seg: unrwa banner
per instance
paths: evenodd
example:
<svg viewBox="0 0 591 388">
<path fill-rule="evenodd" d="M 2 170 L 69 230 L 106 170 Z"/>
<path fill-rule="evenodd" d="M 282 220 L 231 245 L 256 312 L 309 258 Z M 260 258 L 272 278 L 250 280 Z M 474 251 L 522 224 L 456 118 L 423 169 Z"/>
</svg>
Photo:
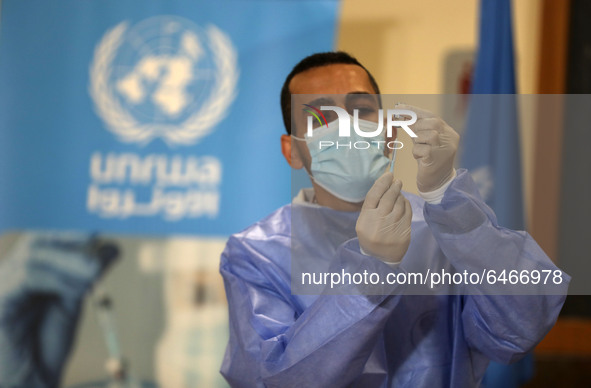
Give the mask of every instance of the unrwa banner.
<svg viewBox="0 0 591 388">
<path fill-rule="evenodd" d="M 278 138 L 282 132 L 278 93 L 286 75 L 297 61 L 313 52 L 329 50 L 333 47 L 337 1 L 85 1 L 3 0 L 0 30 L 0 230 L 59 229 L 155 235 L 182 234 L 222 236 L 239 230 L 290 200 L 290 169 L 282 159 Z"/>
</svg>

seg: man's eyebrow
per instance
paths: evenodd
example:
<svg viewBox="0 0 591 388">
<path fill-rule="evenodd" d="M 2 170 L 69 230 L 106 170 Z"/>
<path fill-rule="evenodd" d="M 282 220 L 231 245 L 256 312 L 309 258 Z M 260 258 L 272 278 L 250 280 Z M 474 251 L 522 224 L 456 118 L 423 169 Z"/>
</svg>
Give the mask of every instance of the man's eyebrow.
<svg viewBox="0 0 591 388">
<path fill-rule="evenodd" d="M 316 107 L 325 106 L 330 106 L 334 105 L 334 100 L 330 98 L 324 97 L 320 97 L 308 103 L 308 104 Z"/>
<path fill-rule="evenodd" d="M 352 92 L 347 94 L 346 98 L 346 102 L 348 103 L 354 101 L 363 100 L 367 100 L 373 102 L 371 103 L 375 103 L 377 102 L 375 94 L 371 94 L 366 92 Z"/>
</svg>

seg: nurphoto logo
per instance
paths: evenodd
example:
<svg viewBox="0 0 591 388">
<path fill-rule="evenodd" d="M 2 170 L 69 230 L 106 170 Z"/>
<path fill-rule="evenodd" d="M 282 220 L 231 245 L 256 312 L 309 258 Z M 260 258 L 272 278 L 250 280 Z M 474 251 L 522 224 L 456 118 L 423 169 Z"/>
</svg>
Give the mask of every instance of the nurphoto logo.
<svg viewBox="0 0 591 388">
<path fill-rule="evenodd" d="M 329 125 L 322 111 L 331 110 L 337 114 L 339 137 L 347 138 L 351 137 L 351 117 L 346 109 L 335 106 L 320 106 L 319 109 L 313 106 L 304 103 L 304 111 L 312 115 L 307 117 L 307 130 L 306 134 L 310 138 L 314 136 L 313 121 L 315 118 L 321 127 Z M 417 117 L 416 113 L 410 110 L 402 109 L 388 109 L 386 119 L 386 138 L 393 138 L 393 127 L 402 128 L 412 139 L 418 136 L 408 127 L 417 121 Z M 397 140 L 388 141 L 375 139 L 370 141 L 363 140 L 359 141 L 345 143 L 323 140 L 319 141 L 319 149 L 326 147 L 346 148 L 367 149 L 373 144 L 381 148 L 382 143 L 390 149 L 399 149 L 403 148 L 403 143 Z M 363 138 L 375 138 L 382 134 L 384 125 L 384 109 L 378 109 L 379 117 L 375 129 L 370 131 L 365 131 L 360 128 L 359 121 L 359 113 L 358 109 L 353 109 L 353 129 L 356 135 Z M 411 117 L 408 120 L 403 117 Z"/>
</svg>

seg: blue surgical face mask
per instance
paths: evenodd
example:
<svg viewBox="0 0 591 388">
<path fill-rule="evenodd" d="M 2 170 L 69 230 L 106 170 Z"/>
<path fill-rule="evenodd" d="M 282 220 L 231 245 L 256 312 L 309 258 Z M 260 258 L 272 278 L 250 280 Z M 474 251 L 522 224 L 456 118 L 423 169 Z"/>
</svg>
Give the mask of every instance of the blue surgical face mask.
<svg viewBox="0 0 591 388">
<path fill-rule="evenodd" d="M 339 125 L 337 119 L 326 126 L 313 130 L 313 136 L 306 135 L 304 139 L 293 136 L 296 140 L 306 141 L 312 159 L 310 168 L 311 178 L 321 187 L 336 197 L 345 201 L 355 203 L 363 201 L 367 193 L 374 183 L 385 171 L 389 163 L 389 159 L 384 155 L 385 141 L 383 134 L 373 137 L 363 137 L 358 135 L 353 128 L 353 119 L 351 116 L 351 137 L 339 137 Z M 358 119 L 359 129 L 365 132 L 373 132 L 378 128 L 378 124 L 370 121 Z"/>
</svg>

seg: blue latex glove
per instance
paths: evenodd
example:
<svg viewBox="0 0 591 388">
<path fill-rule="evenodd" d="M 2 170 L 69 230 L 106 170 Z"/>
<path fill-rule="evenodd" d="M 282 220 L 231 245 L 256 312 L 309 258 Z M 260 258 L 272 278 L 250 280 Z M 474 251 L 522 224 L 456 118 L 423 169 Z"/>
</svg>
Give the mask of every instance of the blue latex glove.
<svg viewBox="0 0 591 388">
<path fill-rule="evenodd" d="M 0 387 L 29 387 L 58 387 L 64 365 L 72 345 L 83 299 L 92 284 L 104 271 L 117 255 L 117 251 L 103 252 L 98 239 L 88 235 L 68 233 L 33 233 L 20 236 L 12 249 L 0 258 Z"/>
</svg>

